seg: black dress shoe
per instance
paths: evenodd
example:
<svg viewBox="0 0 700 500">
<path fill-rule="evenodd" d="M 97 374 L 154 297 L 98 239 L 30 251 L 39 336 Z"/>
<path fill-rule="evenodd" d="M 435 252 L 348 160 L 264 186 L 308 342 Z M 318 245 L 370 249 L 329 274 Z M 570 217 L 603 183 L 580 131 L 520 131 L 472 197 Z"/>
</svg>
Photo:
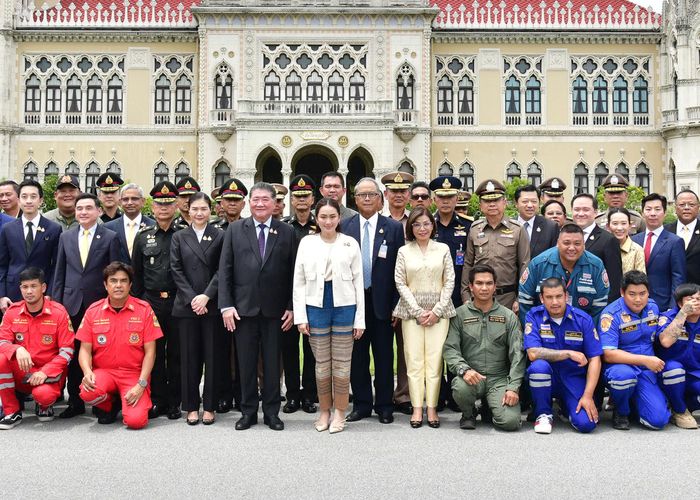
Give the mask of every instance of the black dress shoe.
<svg viewBox="0 0 700 500">
<path fill-rule="evenodd" d="M 410 420 L 410 426 L 413 428 L 419 428 L 421 427 L 423 423 L 423 419 L 421 417 L 421 420 Z"/>
<path fill-rule="evenodd" d="M 226 400 L 220 400 L 217 406 L 216 413 L 225 414 L 223 413 L 228 413 L 232 408 L 233 407 L 231 402 Z"/>
<path fill-rule="evenodd" d="M 394 419 L 392 413 L 381 413 L 379 416 L 379 422 L 383 424 L 389 424 L 393 423 Z"/>
<path fill-rule="evenodd" d="M 82 406 L 76 405 L 70 405 L 58 415 L 58 419 L 69 419 L 74 417 L 85 413 L 85 408 L 83 404 Z"/>
<path fill-rule="evenodd" d="M 394 411 L 399 412 L 405 415 L 412 415 L 413 409 L 410 402 L 404 402 L 402 403 L 395 403 L 394 406 Z"/>
<path fill-rule="evenodd" d="M 620 415 L 616 412 L 613 412 L 613 428 L 619 430 L 629 430 L 630 426 L 629 417 L 626 415 Z"/>
<path fill-rule="evenodd" d="M 287 414 L 294 413 L 299 410 L 301 406 L 300 402 L 298 399 L 290 398 L 283 407 L 282 411 Z"/>
<path fill-rule="evenodd" d="M 352 422 L 361 420 L 370 416 L 369 414 L 364 414 L 359 412 L 359 411 L 354 410 L 349 414 L 347 415 L 346 420 L 348 422 Z"/>
<path fill-rule="evenodd" d="M 316 404 L 312 401 L 307 399 L 308 400 L 303 400 L 302 405 L 302 409 L 304 412 L 309 414 L 316 413 L 317 409 L 317 408 Z"/>
<path fill-rule="evenodd" d="M 148 418 L 150 419 L 154 419 L 168 412 L 167 411 L 167 410 L 159 405 L 158 404 L 154 404 L 148 412 Z"/>
<path fill-rule="evenodd" d="M 110 411 L 105 411 L 95 407 L 95 412 L 97 419 L 98 424 L 106 425 L 113 424 L 117 419 L 118 414 L 121 409 L 121 404 L 118 405 L 114 402 Z"/>
<path fill-rule="evenodd" d="M 182 414 L 182 413 L 179 407 L 175 406 L 176 407 L 170 407 L 167 412 L 167 418 L 170 420 L 176 420 L 181 418 Z"/>
<path fill-rule="evenodd" d="M 468 417 L 461 416 L 459 425 L 460 429 L 468 430 L 472 430 L 475 429 L 476 425 L 476 421 L 474 416 Z"/>
<path fill-rule="evenodd" d="M 240 419 L 236 422 L 235 427 L 236 430 L 247 430 L 253 425 L 257 424 L 257 415 L 253 414 L 249 415 L 244 414 Z"/>
<path fill-rule="evenodd" d="M 275 415 L 271 416 L 264 416 L 264 424 L 268 426 L 272 430 L 280 431 L 284 429 L 284 424 L 278 416 Z"/>
<path fill-rule="evenodd" d="M 440 420 L 428 420 L 428 426 L 432 428 L 439 428 L 440 426 Z"/>
</svg>

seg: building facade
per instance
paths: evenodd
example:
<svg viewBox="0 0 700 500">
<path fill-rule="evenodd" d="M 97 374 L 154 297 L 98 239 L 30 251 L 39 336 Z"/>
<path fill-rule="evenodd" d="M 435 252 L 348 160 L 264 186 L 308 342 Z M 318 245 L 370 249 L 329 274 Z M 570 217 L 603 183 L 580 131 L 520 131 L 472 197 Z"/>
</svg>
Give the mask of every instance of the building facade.
<svg viewBox="0 0 700 500">
<path fill-rule="evenodd" d="M 66 172 L 78 174 L 85 190 L 93 189 L 96 178 L 104 171 L 119 171 L 124 178 L 148 187 L 162 179 L 193 175 L 207 191 L 234 175 L 248 185 L 258 180 L 286 183 L 296 173 L 306 173 L 317 179 L 328 169 L 341 172 L 351 189 L 359 178 L 402 169 L 423 180 L 444 172 L 459 176 L 470 191 L 484 178 L 527 178 L 536 183 L 553 174 L 567 180 L 569 197 L 577 192 L 593 192 L 608 173 L 619 171 L 643 189 L 673 195 L 677 187 L 700 188 L 699 18 L 695 1 L 667 0 L 662 17 L 624 0 L 521 1 L 460 0 L 182 0 L 124 0 L 50 1 L 37 8 L 31 0 L 2 0 L 0 57 L 6 69 L 0 76 L 0 176 L 18 179 Z"/>
</svg>

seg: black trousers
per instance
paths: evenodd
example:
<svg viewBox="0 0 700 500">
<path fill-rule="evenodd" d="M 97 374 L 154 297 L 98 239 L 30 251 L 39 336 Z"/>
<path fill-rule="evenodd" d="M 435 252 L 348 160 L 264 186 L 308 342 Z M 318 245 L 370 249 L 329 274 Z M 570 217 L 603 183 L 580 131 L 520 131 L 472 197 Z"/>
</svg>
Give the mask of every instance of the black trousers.
<svg viewBox="0 0 700 500">
<path fill-rule="evenodd" d="M 195 318 L 176 318 L 179 323 L 178 328 L 180 337 L 181 351 L 182 397 L 183 410 L 187 412 L 200 410 L 200 396 L 199 387 L 204 369 L 204 386 L 201 400 L 204 411 L 215 411 L 217 401 L 216 374 L 216 350 L 222 342 L 218 325 L 222 320 L 221 316 L 207 316 Z"/>
<path fill-rule="evenodd" d="M 181 381 L 182 383 L 180 364 L 180 341 L 177 330 L 177 321 L 172 316 L 172 309 L 174 301 L 174 293 L 167 299 L 162 298 L 156 293 L 150 293 L 146 291 L 146 299 L 152 307 L 162 329 L 164 336 L 156 341 L 156 357 L 151 376 L 151 397 L 153 405 L 164 406 L 171 408 L 180 406 L 182 396 Z"/>
<path fill-rule="evenodd" d="M 216 376 L 219 401 L 226 401 L 233 404 L 234 399 L 239 402 L 241 396 L 240 381 L 240 377 L 238 373 L 238 364 L 235 360 L 235 334 L 227 331 L 222 321 L 220 326 L 222 333 L 222 341 L 221 348 L 216 351 L 217 359 L 216 365 L 217 371 Z"/>
<path fill-rule="evenodd" d="M 315 401 L 317 398 L 317 392 L 315 374 L 315 359 L 309 343 L 309 336 L 302 336 L 303 348 L 303 369 L 300 374 L 299 345 L 299 338 L 300 334 L 295 324 L 289 331 L 281 332 L 281 345 L 285 384 L 287 390 L 286 395 L 286 399 L 305 400 Z"/>
<path fill-rule="evenodd" d="M 67 385 L 66 383 L 69 399 L 69 405 L 78 408 L 84 408 L 84 403 L 80 396 L 80 387 L 84 375 L 78 361 L 81 342 L 77 338 L 74 342 L 74 355 L 68 367 Z M 73 328 L 76 333 L 82 321 L 86 308 L 82 305 L 77 314 L 70 317 Z"/>
<path fill-rule="evenodd" d="M 365 313 L 366 329 L 362 337 L 354 343 L 351 364 L 351 383 L 353 394 L 353 410 L 365 415 L 370 415 L 373 407 L 378 414 L 393 413 L 393 391 L 394 387 L 393 364 L 393 330 L 391 324 L 391 319 L 384 320 L 376 318 L 373 307 L 371 291 L 366 291 L 365 296 Z M 370 371 L 370 346 L 374 362 L 375 377 L 374 382 L 375 395 L 373 406 L 372 387 L 372 381 Z"/>
<path fill-rule="evenodd" d="M 237 327 L 235 332 L 237 356 L 241 381 L 241 410 L 244 415 L 253 415 L 257 413 L 258 407 L 258 394 L 257 371 L 259 354 L 262 354 L 263 369 L 262 408 L 265 416 L 277 416 L 280 408 L 280 357 L 279 340 L 281 329 L 281 319 L 264 317 L 261 313 L 253 317 L 242 317 L 237 323 Z"/>
</svg>

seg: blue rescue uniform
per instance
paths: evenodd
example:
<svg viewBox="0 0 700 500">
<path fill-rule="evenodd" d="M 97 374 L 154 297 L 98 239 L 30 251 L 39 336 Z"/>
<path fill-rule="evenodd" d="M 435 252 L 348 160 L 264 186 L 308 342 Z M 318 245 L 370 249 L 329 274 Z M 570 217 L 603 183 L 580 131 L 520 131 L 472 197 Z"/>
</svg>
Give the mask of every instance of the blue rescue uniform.
<svg viewBox="0 0 700 500">
<path fill-rule="evenodd" d="M 565 285 L 569 299 L 569 304 L 588 313 L 596 323 L 600 314 L 607 303 L 608 293 L 610 288 L 608 277 L 602 261 L 590 252 L 585 251 L 579 259 L 570 274 L 562 267 L 558 248 L 554 247 L 545 251 L 531 260 L 519 283 L 519 301 L 520 305 L 519 314 L 521 321 L 524 321 L 529 310 L 533 307 L 539 305 L 540 284 L 543 280 L 553 277 L 560 278 Z"/>
<path fill-rule="evenodd" d="M 562 401 L 564 410 L 572 426 L 580 432 L 590 432 L 595 429 L 596 423 L 589 420 L 587 413 L 582 409 L 576 414 L 577 403 L 583 395 L 586 386 L 587 366 L 580 367 L 576 362 L 570 359 L 554 362 L 539 359 L 532 362 L 527 370 L 527 376 L 533 400 L 535 415 L 552 415 L 552 396 L 557 397 Z M 591 317 L 583 311 L 568 305 L 560 325 L 550 317 L 544 306 L 540 305 L 533 308 L 527 314 L 524 332 L 524 348 L 543 348 L 557 350 L 569 350 L 583 353 L 588 359 L 601 356 L 603 352 L 599 337 Z"/>
<path fill-rule="evenodd" d="M 666 362 L 664 369 L 659 375 L 659 381 L 663 390 L 670 402 L 674 412 L 683 413 L 687 410 L 694 411 L 700 408 L 700 321 L 693 323 L 686 321 L 681 334 L 674 344 L 666 349 L 657 342 L 656 346 L 657 355 Z M 658 342 L 659 335 L 670 325 L 678 313 L 677 307 L 662 314 L 659 320 L 656 337 Z"/>
<path fill-rule="evenodd" d="M 661 429 L 669 422 L 670 415 L 663 392 L 657 382 L 657 374 L 643 366 L 620 364 L 609 364 L 604 367 L 604 374 L 618 414 L 626 416 L 631 414 L 630 403 L 634 404 L 638 413 L 640 422 L 650 428 Z M 653 345 L 659 318 L 658 305 L 651 299 L 639 314 L 634 313 L 626 306 L 623 296 L 606 307 L 601 315 L 599 327 L 603 349 L 620 349 L 633 354 L 648 356 L 655 356 Z"/>
</svg>

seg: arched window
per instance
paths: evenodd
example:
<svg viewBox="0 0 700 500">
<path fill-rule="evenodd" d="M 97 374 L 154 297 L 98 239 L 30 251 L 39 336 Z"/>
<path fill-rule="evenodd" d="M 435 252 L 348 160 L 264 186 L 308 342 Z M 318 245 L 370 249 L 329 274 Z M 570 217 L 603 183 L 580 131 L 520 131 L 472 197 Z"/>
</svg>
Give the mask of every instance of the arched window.
<svg viewBox="0 0 700 500">
<path fill-rule="evenodd" d="M 232 77 L 228 74 L 217 74 L 215 78 L 215 109 L 232 109 Z"/>
<path fill-rule="evenodd" d="M 642 188 L 648 195 L 650 192 L 650 171 L 648 167 L 645 162 L 640 162 L 637 166 L 635 170 L 636 178 L 636 186 Z"/>
<path fill-rule="evenodd" d="M 229 166 L 226 162 L 222 160 L 218 163 L 214 169 L 214 186 L 217 187 L 221 186 L 226 180 L 230 178 L 231 174 L 231 170 Z"/>
<path fill-rule="evenodd" d="M 87 113 L 102 113 L 102 106 L 103 102 L 102 91 L 102 81 L 95 73 L 89 80 L 87 84 Z M 94 123 L 102 123 L 100 122 L 91 122 Z"/>
<path fill-rule="evenodd" d="M 307 100 L 316 101 L 323 100 L 323 80 L 319 73 L 314 71 L 307 77 Z"/>
<path fill-rule="evenodd" d="M 599 162 L 595 169 L 595 187 L 596 191 L 602 184 L 605 178 L 608 176 L 609 172 L 608 168 L 606 164 L 602 162 Z"/>
<path fill-rule="evenodd" d="M 280 80 L 278 75 L 272 70 L 265 78 L 264 99 L 268 101 L 276 101 L 280 99 Z"/>
<path fill-rule="evenodd" d="M 644 114 L 648 113 L 648 83 L 643 77 L 639 77 L 634 81 L 633 102 L 633 113 L 640 114 Z"/>
<path fill-rule="evenodd" d="M 592 99 L 593 105 L 593 113 L 598 114 L 606 114 L 608 111 L 608 87 L 607 82 L 601 75 L 594 81 Z"/>
<path fill-rule="evenodd" d="M 538 186 L 542 181 L 542 171 L 541 167 L 537 162 L 533 161 L 528 167 L 527 171 L 528 181 L 531 184 Z"/>
<path fill-rule="evenodd" d="M 85 191 L 92 194 L 96 194 L 97 190 L 96 182 L 100 175 L 100 167 L 96 162 L 92 161 L 88 163 L 86 168 L 85 185 Z"/>
<path fill-rule="evenodd" d="M 458 112 L 461 114 L 473 114 L 474 110 L 474 104 L 473 83 L 471 79 L 465 76 L 459 81 L 458 88 Z"/>
<path fill-rule="evenodd" d="M 399 165 L 398 170 L 399 172 L 403 172 L 408 173 L 412 175 L 415 175 L 414 169 L 412 165 L 409 161 L 405 160 Z"/>
<path fill-rule="evenodd" d="M 25 113 L 39 113 L 41 110 L 41 97 L 40 82 L 36 75 L 32 74 L 26 81 L 25 88 Z"/>
<path fill-rule="evenodd" d="M 588 171 L 588 167 L 583 163 L 581 162 L 577 164 L 574 170 L 574 194 L 588 193 L 589 191 Z"/>
<path fill-rule="evenodd" d="M 396 105 L 397 109 L 401 109 L 410 110 L 414 109 L 414 77 L 411 68 L 407 65 L 403 65 L 400 70 L 396 82 L 397 87 L 396 96 Z"/>
<path fill-rule="evenodd" d="M 350 78 L 349 99 L 352 101 L 365 101 L 365 79 L 363 75 L 357 70 Z"/>
<path fill-rule="evenodd" d="M 340 73 L 336 71 L 330 76 L 328 85 L 329 89 L 329 100 L 334 101 L 342 101 L 344 98 L 344 86 L 343 88 L 344 81 Z"/>
<path fill-rule="evenodd" d="M 46 111 L 49 113 L 60 113 L 61 109 L 61 85 L 60 81 L 56 75 L 52 75 L 48 80 L 46 86 Z M 57 123 L 59 122 L 53 121 L 49 123 Z"/>
<path fill-rule="evenodd" d="M 123 93 L 122 89 L 123 87 L 121 79 L 115 75 L 108 81 L 108 107 L 107 109 L 108 113 L 121 113 L 123 109 Z M 168 86 L 168 93 L 166 94 L 168 97 L 168 110 L 169 108 L 169 83 Z M 122 123 L 120 119 L 118 123 Z"/>
<path fill-rule="evenodd" d="M 475 173 L 474 168 L 470 163 L 465 161 L 459 168 L 459 177 L 462 183 L 462 190 L 472 193 L 474 192 L 475 177 Z"/>
<path fill-rule="evenodd" d="M 68 79 L 66 87 L 67 94 L 66 99 L 66 113 L 80 113 L 81 111 L 82 98 L 81 83 L 80 79 L 74 74 Z M 78 122 L 70 122 L 74 124 Z"/>
<path fill-rule="evenodd" d="M 191 113 L 191 83 L 190 79 L 183 75 L 176 81 L 176 113 Z"/>
<path fill-rule="evenodd" d="M 624 114 L 628 113 L 628 99 L 627 82 L 622 76 L 618 76 L 614 82 L 613 87 L 613 113 Z"/>
<path fill-rule="evenodd" d="M 621 163 L 618 163 L 615 169 L 615 173 L 621 175 L 626 178 L 625 179 L 629 180 L 629 167 L 623 162 L 619 162 Z"/>
<path fill-rule="evenodd" d="M 154 174 L 153 181 L 154 185 L 160 182 L 169 180 L 169 169 L 167 165 L 162 160 L 154 167 Z"/>
<path fill-rule="evenodd" d="M 80 174 L 80 168 L 78 164 L 74 161 L 71 160 L 66 166 L 65 169 L 65 174 L 79 176 Z"/>
<path fill-rule="evenodd" d="M 111 173 L 115 173 L 121 175 L 121 167 L 117 161 L 115 160 L 111 160 L 108 164 L 106 170 L 106 172 Z"/>
<path fill-rule="evenodd" d="M 525 108 L 525 112 L 529 114 L 537 114 L 541 113 L 541 85 L 539 80 L 535 76 L 531 76 L 526 83 Z"/>
<path fill-rule="evenodd" d="M 175 172 L 175 179 L 174 181 L 176 185 L 180 181 L 186 177 L 190 176 L 190 168 L 186 162 L 181 161 L 176 165 Z"/>
<path fill-rule="evenodd" d="M 521 177 L 521 168 L 517 163 L 513 161 L 508 165 L 506 173 L 506 179 L 509 183 Z"/>
<path fill-rule="evenodd" d="M 587 112 L 588 101 L 587 82 L 582 76 L 578 76 L 573 82 L 572 103 L 572 112 L 575 114 L 586 114 Z"/>
<path fill-rule="evenodd" d="M 438 175 L 441 176 L 452 176 L 453 174 L 453 169 L 451 165 L 447 162 L 443 162 L 440 166 L 438 170 Z"/>
<path fill-rule="evenodd" d="M 510 114 L 520 114 L 520 83 L 514 75 L 511 75 L 506 82 L 505 103 L 505 113 Z"/>
<path fill-rule="evenodd" d="M 170 113 L 171 106 L 170 91 L 170 80 L 165 75 L 161 75 L 156 81 L 155 88 L 155 113 Z"/>
<path fill-rule="evenodd" d="M 437 114 L 452 114 L 453 110 L 453 81 L 446 75 L 440 79 L 438 83 L 437 106 Z"/>
<path fill-rule="evenodd" d="M 53 161 L 50 161 L 45 165 L 44 170 L 44 176 L 45 178 L 51 176 L 58 176 L 60 172 L 58 165 Z"/>
<path fill-rule="evenodd" d="M 24 180 L 29 180 L 38 181 L 39 170 L 37 165 L 34 161 L 30 161 L 25 164 L 23 171 L 24 176 Z"/>
<path fill-rule="evenodd" d="M 289 101 L 296 101 L 301 100 L 301 78 L 296 72 L 292 71 L 286 78 L 285 83 L 285 99 Z"/>
</svg>

